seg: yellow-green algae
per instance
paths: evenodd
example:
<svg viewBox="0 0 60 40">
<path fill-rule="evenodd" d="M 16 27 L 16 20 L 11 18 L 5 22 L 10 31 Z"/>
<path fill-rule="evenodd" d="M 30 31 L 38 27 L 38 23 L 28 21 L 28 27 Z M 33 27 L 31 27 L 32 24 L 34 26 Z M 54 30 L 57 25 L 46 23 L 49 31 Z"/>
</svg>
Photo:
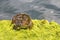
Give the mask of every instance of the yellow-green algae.
<svg viewBox="0 0 60 40">
<path fill-rule="evenodd" d="M 33 26 L 31 27 L 34 27 L 30 30 L 28 29 L 26 30 L 22 29 L 18 31 L 13 29 L 13 23 L 11 26 L 11 20 L 0 20 L 0 40 L 60 40 L 60 24 L 57 23 L 53 21 L 51 22 L 46 21 L 48 20 L 32 20 L 33 22 Z"/>
</svg>

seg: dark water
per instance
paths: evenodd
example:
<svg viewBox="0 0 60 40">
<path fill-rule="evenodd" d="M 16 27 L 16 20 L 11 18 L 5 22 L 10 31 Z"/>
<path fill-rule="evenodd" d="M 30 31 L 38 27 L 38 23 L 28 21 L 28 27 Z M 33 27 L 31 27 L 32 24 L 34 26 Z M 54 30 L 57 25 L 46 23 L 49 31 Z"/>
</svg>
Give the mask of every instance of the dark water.
<svg viewBox="0 0 60 40">
<path fill-rule="evenodd" d="M 53 20 L 59 23 L 60 23 L 60 7 L 59 3 L 60 5 L 60 0 L 0 0 L 0 19 L 11 19 L 12 17 L 13 16 L 17 14 L 17 13 L 24 12 L 30 15 L 32 19 L 46 19 L 50 21 Z"/>
</svg>

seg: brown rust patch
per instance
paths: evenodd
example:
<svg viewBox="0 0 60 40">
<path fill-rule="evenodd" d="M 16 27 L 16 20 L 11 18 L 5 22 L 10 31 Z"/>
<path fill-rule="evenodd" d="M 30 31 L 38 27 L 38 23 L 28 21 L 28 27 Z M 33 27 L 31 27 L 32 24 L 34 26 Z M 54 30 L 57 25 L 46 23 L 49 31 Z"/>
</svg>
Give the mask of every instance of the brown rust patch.
<svg viewBox="0 0 60 40">
<path fill-rule="evenodd" d="M 14 29 L 20 30 L 22 28 L 26 28 L 27 30 L 27 28 L 31 29 L 33 24 L 31 18 L 30 19 L 29 15 L 25 14 L 18 14 L 14 16 L 13 16 L 12 20 L 12 24 L 15 24 L 13 28 Z"/>
</svg>

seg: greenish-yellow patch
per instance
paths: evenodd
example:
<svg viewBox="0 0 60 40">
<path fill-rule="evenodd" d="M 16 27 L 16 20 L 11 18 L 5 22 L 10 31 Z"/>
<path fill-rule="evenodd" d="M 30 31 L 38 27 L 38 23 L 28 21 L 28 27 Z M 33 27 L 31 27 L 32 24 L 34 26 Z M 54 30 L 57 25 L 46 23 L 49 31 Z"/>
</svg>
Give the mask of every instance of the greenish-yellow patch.
<svg viewBox="0 0 60 40">
<path fill-rule="evenodd" d="M 11 20 L 1 20 L 0 23 L 0 40 L 60 40 L 60 24 L 57 23 L 53 21 L 51 22 L 46 21 L 48 20 L 32 20 L 33 22 L 33 28 L 31 30 L 27 29 L 26 30 L 22 29 L 18 31 L 13 29 L 13 24 L 11 24 Z"/>
</svg>

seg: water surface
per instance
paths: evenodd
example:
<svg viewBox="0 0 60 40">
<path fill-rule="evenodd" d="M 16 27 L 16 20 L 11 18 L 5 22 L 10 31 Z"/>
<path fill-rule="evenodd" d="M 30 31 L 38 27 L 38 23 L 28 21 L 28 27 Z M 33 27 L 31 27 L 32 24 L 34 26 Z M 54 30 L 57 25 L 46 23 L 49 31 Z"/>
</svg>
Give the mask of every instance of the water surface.
<svg viewBox="0 0 60 40">
<path fill-rule="evenodd" d="M 32 19 L 46 19 L 50 21 L 53 20 L 59 23 L 60 23 L 60 7 L 59 3 L 60 5 L 60 0 L 0 0 L 0 19 L 10 19 L 15 15 L 18 13 L 23 12 L 25 12 L 30 15 Z"/>
</svg>

